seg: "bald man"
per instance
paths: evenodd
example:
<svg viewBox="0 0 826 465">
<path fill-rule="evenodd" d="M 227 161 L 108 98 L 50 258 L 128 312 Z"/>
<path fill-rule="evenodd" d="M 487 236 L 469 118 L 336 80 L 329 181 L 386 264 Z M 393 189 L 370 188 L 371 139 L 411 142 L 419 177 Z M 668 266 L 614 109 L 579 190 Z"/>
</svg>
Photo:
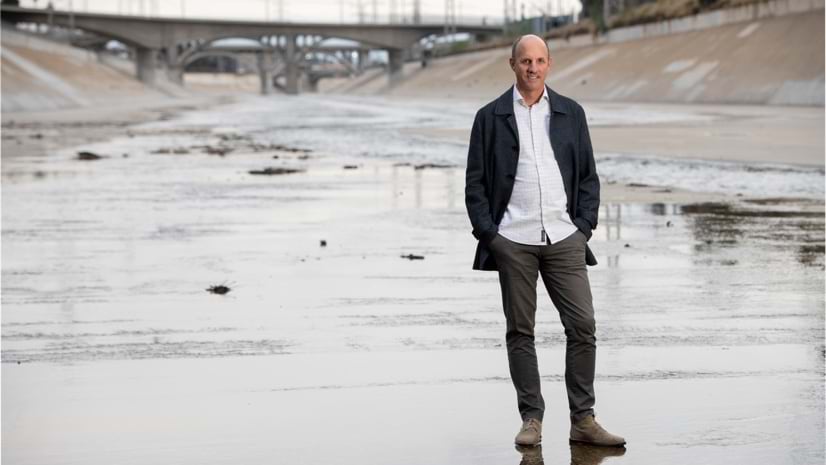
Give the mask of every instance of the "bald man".
<svg viewBox="0 0 826 465">
<path fill-rule="evenodd" d="M 597 223 L 600 187 L 585 115 L 581 106 L 571 99 L 555 93 L 544 82 L 553 61 L 547 43 L 537 35 L 525 35 L 514 42 L 510 62 L 516 84 L 477 112 L 470 137 L 466 177 L 466 206 L 478 244 L 473 269 L 498 271 L 506 326 L 506 342 L 511 378 L 515 387 L 522 425 L 515 439 L 517 446 L 534 446 L 540 444 L 545 405 L 541 392 L 534 338 L 538 275 L 542 280 L 564 326 L 567 341 L 565 379 L 571 421 L 570 442 L 622 448 L 626 440 L 603 429 L 594 419 L 595 325 L 594 312 L 586 265 L 595 265 L 596 261 L 587 244 Z"/>
</svg>

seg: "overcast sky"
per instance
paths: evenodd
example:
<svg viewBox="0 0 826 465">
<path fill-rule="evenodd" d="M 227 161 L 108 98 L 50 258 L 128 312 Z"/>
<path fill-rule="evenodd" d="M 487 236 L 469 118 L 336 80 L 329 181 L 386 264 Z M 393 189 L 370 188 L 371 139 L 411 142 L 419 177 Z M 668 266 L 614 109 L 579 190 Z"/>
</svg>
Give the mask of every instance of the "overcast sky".
<svg viewBox="0 0 826 465">
<path fill-rule="evenodd" d="M 285 21 L 324 22 L 355 22 L 359 20 L 359 11 L 366 22 L 373 22 L 374 10 L 379 22 L 386 22 L 392 12 L 401 20 L 411 21 L 414 5 L 414 0 L 21 0 L 21 5 L 43 7 L 50 1 L 59 9 L 86 10 L 96 12 L 151 15 L 156 16 L 179 16 L 183 14 L 188 17 L 246 19 L 253 20 L 276 20 L 282 17 Z M 504 15 L 505 0 L 454 0 L 456 5 L 456 15 L 470 22 L 480 22 L 483 17 L 490 23 L 501 23 Z M 526 17 L 539 16 L 544 11 L 553 14 L 569 14 L 580 9 L 579 0 L 516 0 L 516 17 L 521 16 L 523 4 Z M 443 22 L 445 14 L 445 0 L 420 0 L 423 22 Z"/>
</svg>

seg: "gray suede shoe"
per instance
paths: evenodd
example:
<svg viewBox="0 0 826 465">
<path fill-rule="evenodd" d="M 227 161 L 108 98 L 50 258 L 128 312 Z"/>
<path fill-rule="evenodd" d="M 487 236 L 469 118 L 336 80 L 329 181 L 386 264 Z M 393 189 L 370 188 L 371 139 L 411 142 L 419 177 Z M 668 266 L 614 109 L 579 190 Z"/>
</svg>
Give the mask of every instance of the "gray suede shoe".
<svg viewBox="0 0 826 465">
<path fill-rule="evenodd" d="M 515 438 L 515 444 L 523 446 L 535 446 L 541 443 L 541 434 L 542 426 L 540 420 L 529 418 L 525 420 L 519 432 Z"/>
<path fill-rule="evenodd" d="M 589 416 L 572 425 L 570 433 L 570 443 L 575 444 L 585 444 L 610 447 L 623 447 L 626 443 L 625 439 L 621 437 L 608 432 L 595 420 L 594 416 L 590 415 Z"/>
</svg>

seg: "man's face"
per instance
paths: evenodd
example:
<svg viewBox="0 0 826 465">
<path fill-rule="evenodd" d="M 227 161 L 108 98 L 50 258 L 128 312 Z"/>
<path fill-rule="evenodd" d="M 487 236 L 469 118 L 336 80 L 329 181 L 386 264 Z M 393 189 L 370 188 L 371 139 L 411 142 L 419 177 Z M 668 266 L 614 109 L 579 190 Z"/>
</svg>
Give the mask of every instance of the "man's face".
<svg viewBox="0 0 826 465">
<path fill-rule="evenodd" d="M 551 64 L 551 59 L 549 56 L 547 47 L 543 40 L 537 37 L 528 36 L 524 38 L 518 43 L 515 56 L 510 59 L 510 64 L 520 88 L 532 91 L 538 91 L 544 87 L 544 83 Z"/>
</svg>

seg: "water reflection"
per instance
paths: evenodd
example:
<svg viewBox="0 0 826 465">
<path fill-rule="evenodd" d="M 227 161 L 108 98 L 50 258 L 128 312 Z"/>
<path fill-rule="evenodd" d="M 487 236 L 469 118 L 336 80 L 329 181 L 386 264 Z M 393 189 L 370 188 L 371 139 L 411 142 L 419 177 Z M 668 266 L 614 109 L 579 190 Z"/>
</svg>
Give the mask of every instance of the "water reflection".
<svg viewBox="0 0 826 465">
<path fill-rule="evenodd" d="M 605 458 L 622 456 L 627 452 L 624 447 L 617 448 L 613 447 L 601 447 L 576 444 L 570 444 L 570 465 L 598 465 L 602 463 Z M 544 465 L 544 460 L 542 452 L 542 445 L 532 447 L 516 446 L 516 450 L 521 454 L 521 459 L 518 465 Z"/>
<path fill-rule="evenodd" d="M 617 240 L 621 239 L 622 209 L 623 205 L 619 204 L 608 204 L 602 207 L 601 219 L 600 222 L 605 227 L 605 240 Z"/>
<path fill-rule="evenodd" d="M 516 450 L 521 454 L 521 459 L 518 465 L 544 465 L 544 461 L 542 453 L 542 445 L 532 447 L 520 446 L 516 446 Z"/>
<path fill-rule="evenodd" d="M 600 218 L 601 216 L 600 224 L 604 226 L 606 241 L 616 240 L 620 240 L 622 236 L 622 211 L 623 205 L 619 204 L 606 204 L 601 209 Z M 605 261 L 608 268 L 618 268 L 620 256 L 617 254 L 607 256 Z"/>
<path fill-rule="evenodd" d="M 808 266 L 823 266 L 824 246 L 824 229 L 823 212 L 807 210 L 800 205 L 786 206 L 752 202 L 761 208 L 756 208 L 736 203 L 702 203 L 680 206 L 680 214 L 687 216 L 690 231 L 696 241 L 694 248 L 698 256 L 709 256 L 718 252 L 723 248 L 733 248 L 752 247 L 758 244 L 765 244 L 765 248 L 780 247 L 793 253 L 797 263 Z M 735 264 L 737 262 L 725 261 L 721 264 Z"/>
<path fill-rule="evenodd" d="M 571 455 L 571 465 L 598 465 L 602 463 L 605 458 L 623 456 L 626 452 L 625 447 L 601 447 L 582 445 L 570 445 Z"/>
</svg>

